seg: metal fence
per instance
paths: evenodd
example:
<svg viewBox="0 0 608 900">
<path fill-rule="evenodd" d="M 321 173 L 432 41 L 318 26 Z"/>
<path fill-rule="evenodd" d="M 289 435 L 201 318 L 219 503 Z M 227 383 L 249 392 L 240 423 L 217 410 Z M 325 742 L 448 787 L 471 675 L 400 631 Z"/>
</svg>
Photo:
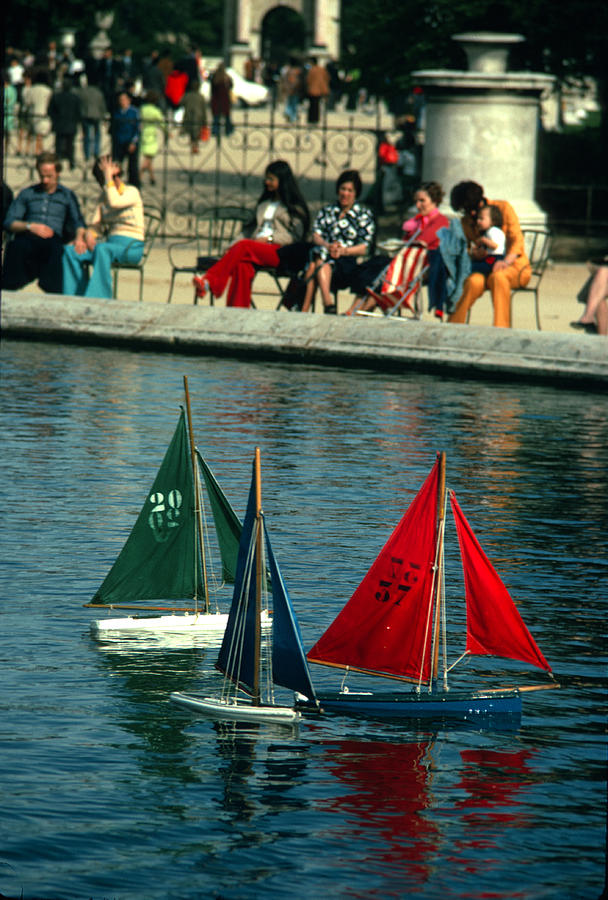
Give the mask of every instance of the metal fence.
<svg viewBox="0 0 608 900">
<path fill-rule="evenodd" d="M 353 116 L 344 118 L 339 124 L 328 123 L 327 118 L 318 125 L 286 124 L 271 109 L 263 122 L 259 113 L 251 115 L 244 109 L 237 118 L 234 131 L 228 136 L 224 134 L 199 143 L 198 152 L 194 152 L 190 137 L 169 117 L 161 148 L 154 162 L 156 184 L 150 184 L 146 172 L 142 177 L 141 188 L 145 204 L 157 207 L 162 213 L 164 236 L 190 235 L 196 214 L 212 205 L 241 205 L 252 207 L 261 192 L 265 168 L 272 159 L 284 159 L 289 162 L 313 214 L 322 205 L 335 196 L 334 185 L 340 172 L 348 168 L 358 168 L 368 191 L 377 178 L 377 147 L 381 130 L 379 117 L 370 114 L 364 128 Z M 76 192 L 86 218 L 98 202 L 99 188 L 91 173 L 92 160 L 84 161 L 80 134 L 76 140 L 75 165 L 71 170 L 64 165 L 61 181 Z M 14 192 L 37 180 L 34 155 L 17 155 L 9 150 L 4 159 L 4 179 Z M 102 152 L 110 152 L 110 138 L 106 122 L 102 128 Z M 45 142 L 45 149 L 54 149 L 51 135 Z"/>
<path fill-rule="evenodd" d="M 233 204 L 252 208 L 261 191 L 264 171 L 270 160 L 282 158 L 290 163 L 313 215 L 319 207 L 333 198 L 336 177 L 346 168 L 358 168 L 366 187 L 367 199 L 380 212 L 387 211 L 396 220 L 410 205 L 412 181 L 402 180 L 402 198 L 383 209 L 378 162 L 378 146 L 386 130 L 394 137 L 386 111 L 378 104 L 356 113 L 326 114 L 318 125 L 285 123 L 278 109 L 238 110 L 234 117 L 235 129 L 229 136 L 221 135 L 200 143 L 195 153 L 190 138 L 172 118 L 168 118 L 161 148 L 155 162 L 156 184 L 152 185 L 144 174 L 141 187 L 145 203 L 159 208 L 162 218 L 161 237 L 190 236 L 196 215 L 209 206 Z M 589 239 L 608 236 L 607 204 L 608 187 L 600 185 L 539 184 L 536 200 L 548 215 L 548 223 L 556 234 L 569 234 Z M 83 159 L 81 135 L 76 140 L 76 159 L 74 169 L 62 171 L 62 182 L 77 192 L 86 218 L 98 201 L 99 189 L 91 174 L 91 162 Z M 34 153 L 16 155 L 17 135 L 13 134 L 3 161 L 3 177 L 14 193 L 37 180 Z M 102 152 L 109 152 L 111 147 L 108 123 L 103 123 Z M 54 149 L 54 138 L 50 133 L 44 140 L 44 149 Z"/>
</svg>

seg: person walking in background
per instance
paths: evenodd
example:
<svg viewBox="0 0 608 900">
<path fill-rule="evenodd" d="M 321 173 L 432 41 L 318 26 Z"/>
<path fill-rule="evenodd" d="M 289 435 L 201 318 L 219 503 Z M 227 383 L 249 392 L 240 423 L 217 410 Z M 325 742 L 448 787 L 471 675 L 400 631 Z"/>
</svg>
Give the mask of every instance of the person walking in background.
<svg viewBox="0 0 608 900">
<path fill-rule="evenodd" d="M 74 168 L 75 163 L 74 146 L 75 136 L 81 120 L 81 111 L 80 100 L 73 89 L 71 79 L 65 76 L 59 90 L 54 92 L 49 103 L 49 112 L 55 137 L 55 153 L 59 160 L 67 160 L 70 169 Z"/>
<path fill-rule="evenodd" d="M 285 117 L 291 123 L 297 122 L 298 117 L 299 105 L 302 95 L 304 74 L 303 69 L 299 62 L 295 57 L 291 57 L 281 76 L 281 84 L 283 96 L 285 97 Z"/>
<path fill-rule="evenodd" d="M 112 265 L 113 261 L 136 263 L 141 260 L 144 247 L 144 215 L 142 199 L 138 189 L 122 182 L 122 168 L 107 155 L 96 160 L 92 173 L 102 188 L 102 194 L 90 227 L 86 229 L 83 241 L 66 246 L 63 253 L 63 270 L 64 294 L 108 299 L 112 297 Z M 92 268 L 90 278 L 87 270 L 90 264 Z"/>
<path fill-rule="evenodd" d="M 213 75 L 211 79 L 211 108 L 213 117 L 212 132 L 214 136 L 219 137 L 221 129 L 221 120 L 224 119 L 225 134 L 228 136 L 233 132 L 233 126 L 231 120 L 231 111 L 232 101 L 231 97 L 232 81 L 226 70 L 224 63 L 220 63 Z"/>
<path fill-rule="evenodd" d="M 3 262 L 2 287 L 8 290 L 18 290 L 37 278 L 41 290 L 50 293 L 61 293 L 63 288 L 62 265 L 63 242 L 66 238 L 74 240 L 74 245 L 84 252 L 85 225 L 75 193 L 58 182 L 62 166 L 54 153 L 44 152 L 36 159 L 36 166 L 40 179 L 39 183 L 23 189 L 13 201 L 10 206 L 4 222 L 4 229 L 12 234 L 13 238 L 7 245 Z"/>
<path fill-rule="evenodd" d="M 151 92 L 155 93 L 158 97 L 157 105 L 165 115 L 168 108 L 167 101 L 164 95 L 166 80 L 159 66 L 160 58 L 160 53 L 155 48 L 144 62 L 142 69 L 142 87 L 144 92 L 144 96 Z"/>
<path fill-rule="evenodd" d="M 306 74 L 306 91 L 309 103 L 308 112 L 308 124 L 318 124 L 320 116 L 320 110 L 321 100 L 328 97 L 330 89 L 329 80 L 329 74 L 326 68 L 318 64 L 317 57 L 311 57 L 310 62 L 310 66 Z"/>
<path fill-rule="evenodd" d="M 328 111 L 334 111 L 341 99 L 342 95 L 342 78 L 338 63 L 334 60 L 330 59 L 326 64 L 326 68 L 328 73 L 329 83 L 329 97 L 327 103 L 327 107 Z"/>
<path fill-rule="evenodd" d="M 128 164 L 128 182 L 138 189 L 140 185 L 139 166 L 139 154 L 140 124 L 138 112 L 133 106 L 130 95 L 127 91 L 121 91 L 118 97 L 118 106 L 112 117 L 112 155 L 115 162 L 121 165 L 127 158 Z"/>
<path fill-rule="evenodd" d="M 112 48 L 108 47 L 103 52 L 102 58 L 99 62 L 95 80 L 104 95 L 107 108 L 111 115 L 114 113 L 116 107 L 117 93 L 121 77 L 121 67 L 119 62 L 114 58 Z"/>
<path fill-rule="evenodd" d="M 30 155 L 32 139 L 34 134 L 33 127 L 31 96 L 32 84 L 33 75 L 31 69 L 24 70 L 23 83 L 19 105 L 18 126 L 19 126 L 18 135 L 17 155 Z"/>
<path fill-rule="evenodd" d="M 17 90 L 10 80 L 8 73 L 4 70 L 3 83 L 4 96 L 3 105 L 4 154 L 8 154 L 10 146 L 10 139 L 16 128 L 17 99 L 18 100 Z"/>
<path fill-rule="evenodd" d="M 159 140 L 159 133 L 165 135 L 167 131 L 166 121 L 159 104 L 159 95 L 154 91 L 148 91 L 140 108 L 141 138 L 141 153 L 143 160 L 140 167 L 140 177 L 143 172 L 148 172 L 149 180 L 151 185 L 156 184 L 154 169 L 154 160 L 160 149 Z"/>
<path fill-rule="evenodd" d="M 101 123 L 107 116 L 108 112 L 104 96 L 101 90 L 97 85 L 87 83 L 86 76 L 81 76 L 81 85 L 74 90 L 80 100 L 81 112 L 81 121 L 83 140 L 83 151 L 85 162 L 92 157 L 99 157 L 101 150 Z"/>
<path fill-rule="evenodd" d="M 184 113 L 182 123 L 182 132 L 188 136 L 190 140 L 192 153 L 197 153 L 199 149 L 199 143 L 203 129 L 207 127 L 207 105 L 205 99 L 200 90 L 198 84 L 192 83 L 183 98 L 182 103 Z"/>
<path fill-rule="evenodd" d="M 34 153 L 38 156 L 42 153 L 44 138 L 51 132 L 51 122 L 48 112 L 49 103 L 53 92 L 49 85 L 49 75 L 46 69 L 38 69 L 33 72 L 32 85 L 28 95 L 33 130 L 35 137 Z"/>
</svg>

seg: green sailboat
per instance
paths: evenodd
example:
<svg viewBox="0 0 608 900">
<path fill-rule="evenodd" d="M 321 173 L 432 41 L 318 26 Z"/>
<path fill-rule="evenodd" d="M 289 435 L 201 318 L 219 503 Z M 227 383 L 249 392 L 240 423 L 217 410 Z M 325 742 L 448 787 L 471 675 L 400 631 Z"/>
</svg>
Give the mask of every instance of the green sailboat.
<svg viewBox="0 0 608 900">
<path fill-rule="evenodd" d="M 137 519 L 119 555 L 90 602 L 85 606 L 140 611 L 129 616 L 100 618 L 91 623 L 91 633 L 97 640 L 108 641 L 142 638 L 185 638 L 208 637 L 225 631 L 228 615 L 211 606 L 208 565 L 211 549 L 203 499 L 203 487 L 210 508 L 221 561 L 221 582 L 234 582 L 242 525 L 206 462 L 194 445 L 187 378 L 184 378 L 186 409 L 182 408 L 174 434 Z"/>
</svg>

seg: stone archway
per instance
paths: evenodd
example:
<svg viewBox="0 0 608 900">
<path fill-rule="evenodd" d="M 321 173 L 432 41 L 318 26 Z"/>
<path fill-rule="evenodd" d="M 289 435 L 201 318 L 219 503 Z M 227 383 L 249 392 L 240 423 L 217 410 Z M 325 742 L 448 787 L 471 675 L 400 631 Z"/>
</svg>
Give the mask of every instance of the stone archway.
<svg viewBox="0 0 608 900">
<path fill-rule="evenodd" d="M 281 68 L 291 56 L 298 55 L 303 56 L 307 49 L 308 43 L 305 20 L 295 10 L 285 5 L 272 8 L 264 17 L 261 24 L 260 43 L 260 56 L 266 63 L 271 62 Z"/>
<path fill-rule="evenodd" d="M 249 56 L 261 57 L 264 49 L 262 45 L 263 22 L 266 16 L 277 8 L 287 7 L 299 14 L 304 21 L 305 33 L 305 53 L 317 56 L 320 61 L 339 58 L 340 42 L 340 0 L 283 0 L 279 3 L 275 0 L 226 0 L 224 19 L 224 54 L 227 61 L 239 72 L 243 72 L 245 62 Z"/>
</svg>

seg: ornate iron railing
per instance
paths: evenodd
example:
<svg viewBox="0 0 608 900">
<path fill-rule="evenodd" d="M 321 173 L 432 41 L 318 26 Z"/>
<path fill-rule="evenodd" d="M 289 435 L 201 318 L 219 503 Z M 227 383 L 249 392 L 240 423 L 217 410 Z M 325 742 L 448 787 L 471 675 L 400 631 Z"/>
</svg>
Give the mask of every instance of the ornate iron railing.
<svg viewBox="0 0 608 900">
<path fill-rule="evenodd" d="M 334 196 L 334 181 L 345 168 L 357 168 L 368 190 L 377 179 L 377 146 L 381 131 L 379 116 L 368 115 L 369 124 L 364 127 L 351 116 L 343 116 L 340 124 L 330 124 L 326 119 L 318 125 L 288 124 L 281 121 L 273 109 L 263 121 L 259 112 L 250 115 L 247 109 L 239 112 L 234 131 L 228 137 L 224 134 L 199 143 L 197 152 L 193 151 L 190 137 L 169 117 L 161 148 L 154 162 L 156 184 L 150 184 L 147 175 L 143 174 L 141 188 L 145 202 L 162 210 L 164 236 L 190 235 L 196 214 L 211 205 L 232 204 L 252 207 L 261 192 L 265 168 L 273 159 L 286 159 L 290 164 L 312 213 Z M 92 162 L 83 160 L 81 135 L 76 138 L 76 163 L 73 169 L 63 168 L 61 182 L 75 190 L 86 216 L 98 201 L 99 189 L 90 171 Z M 14 151 L 17 140 L 13 136 L 13 145 L 4 159 L 4 175 L 6 182 L 15 193 L 37 180 L 34 154 L 17 156 Z M 108 128 L 105 122 L 102 131 L 102 152 L 111 152 Z M 54 149 L 51 135 L 45 139 L 44 149 Z"/>
</svg>

